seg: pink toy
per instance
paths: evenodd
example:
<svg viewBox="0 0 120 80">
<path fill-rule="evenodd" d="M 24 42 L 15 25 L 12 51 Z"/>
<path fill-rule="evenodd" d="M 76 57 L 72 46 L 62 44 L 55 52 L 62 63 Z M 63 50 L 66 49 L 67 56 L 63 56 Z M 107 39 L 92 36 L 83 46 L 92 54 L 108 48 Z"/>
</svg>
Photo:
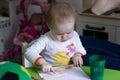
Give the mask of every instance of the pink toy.
<svg viewBox="0 0 120 80">
<path fill-rule="evenodd" d="M 21 0 L 20 6 L 21 10 L 23 13 L 24 19 L 22 20 L 20 20 L 20 29 L 18 35 L 16 36 L 15 37 L 13 41 L 14 44 L 20 46 L 22 46 L 20 45 L 24 42 L 27 42 L 28 43 L 37 38 L 41 35 L 47 32 L 49 29 L 48 30 L 45 20 L 46 22 L 46 13 L 50 5 L 56 1 L 54 0 L 47 0 L 43 1 L 37 0 L 26 0 L 28 1 L 24 0 Z"/>
</svg>

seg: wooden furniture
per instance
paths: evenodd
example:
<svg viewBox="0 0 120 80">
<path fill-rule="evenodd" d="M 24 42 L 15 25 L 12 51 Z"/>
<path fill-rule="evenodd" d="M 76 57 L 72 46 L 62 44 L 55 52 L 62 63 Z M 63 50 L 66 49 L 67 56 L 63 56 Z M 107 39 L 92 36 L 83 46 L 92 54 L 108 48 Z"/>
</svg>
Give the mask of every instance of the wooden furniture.
<svg viewBox="0 0 120 80">
<path fill-rule="evenodd" d="M 118 13 L 112 12 L 111 14 L 109 11 L 109 14 L 107 13 L 103 15 L 98 16 L 92 13 L 90 9 L 88 8 L 83 8 L 81 9 L 80 9 L 77 11 L 79 16 L 78 17 L 77 23 L 76 26 L 76 30 L 79 34 L 84 36 L 85 35 L 84 31 L 87 30 L 92 32 L 94 33 L 89 33 L 91 32 L 87 33 L 90 34 L 88 35 L 93 34 L 94 37 L 105 36 L 106 33 L 106 37 L 107 38 L 108 38 L 107 40 L 114 43 L 120 44 L 120 36 L 119 38 L 120 32 L 120 14 Z M 105 34 L 102 35 L 101 33 L 105 33 Z M 99 34 L 98 35 L 98 36 L 95 35 Z"/>
</svg>

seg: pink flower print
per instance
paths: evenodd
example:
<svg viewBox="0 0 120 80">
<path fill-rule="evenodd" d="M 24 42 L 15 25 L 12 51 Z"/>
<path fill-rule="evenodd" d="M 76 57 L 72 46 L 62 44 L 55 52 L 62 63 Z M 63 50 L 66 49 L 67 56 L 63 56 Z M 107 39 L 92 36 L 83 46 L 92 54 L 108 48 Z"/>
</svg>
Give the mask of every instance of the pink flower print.
<svg viewBox="0 0 120 80">
<path fill-rule="evenodd" d="M 74 44 L 72 42 L 71 44 L 67 46 L 67 47 L 70 52 L 74 52 L 76 48 Z"/>
</svg>

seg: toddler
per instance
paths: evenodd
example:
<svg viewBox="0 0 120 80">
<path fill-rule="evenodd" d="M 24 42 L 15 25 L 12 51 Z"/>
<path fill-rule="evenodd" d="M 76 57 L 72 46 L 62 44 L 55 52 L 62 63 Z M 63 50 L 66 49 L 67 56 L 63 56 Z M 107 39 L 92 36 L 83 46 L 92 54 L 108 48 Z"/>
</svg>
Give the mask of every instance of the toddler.
<svg viewBox="0 0 120 80">
<path fill-rule="evenodd" d="M 74 66 L 78 67 L 82 66 L 83 63 L 82 56 L 86 54 L 86 51 L 83 46 L 80 40 L 79 36 L 75 30 L 74 30 L 76 19 L 76 12 L 75 10 L 70 4 L 66 3 L 54 3 L 56 4 L 52 5 L 48 11 L 47 16 L 47 24 L 50 31 L 46 33 L 32 43 L 32 45 L 27 48 L 25 52 L 25 56 L 29 61 L 35 65 L 41 65 L 42 67 L 42 71 L 45 72 L 49 72 L 53 71 L 54 73 L 54 70 L 52 66 L 59 65 L 64 66 L 69 64 L 71 60 L 73 62 Z"/>
</svg>

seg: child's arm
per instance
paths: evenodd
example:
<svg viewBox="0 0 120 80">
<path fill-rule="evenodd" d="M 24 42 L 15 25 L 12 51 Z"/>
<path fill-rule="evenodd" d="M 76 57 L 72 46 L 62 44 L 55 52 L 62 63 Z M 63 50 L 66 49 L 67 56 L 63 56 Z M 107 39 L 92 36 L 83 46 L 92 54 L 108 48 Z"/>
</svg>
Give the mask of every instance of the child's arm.
<svg viewBox="0 0 120 80">
<path fill-rule="evenodd" d="M 51 64 L 46 61 L 46 60 L 42 58 L 42 59 L 39 60 L 38 65 L 41 65 L 42 67 L 42 71 L 45 72 L 54 72 L 54 70 Z"/>
<path fill-rule="evenodd" d="M 28 46 L 28 49 L 27 47 L 24 55 L 25 55 L 25 56 L 29 61 L 30 62 L 35 65 L 39 65 L 43 67 L 42 68 L 43 72 L 48 72 L 53 71 L 51 64 L 50 64 L 44 60 L 44 58 L 40 55 L 41 53 L 45 48 L 47 43 L 46 44 L 47 40 L 46 42 L 47 39 L 44 39 L 47 37 L 44 36 L 42 36 L 36 40 L 35 41 L 30 43 Z"/>
</svg>

